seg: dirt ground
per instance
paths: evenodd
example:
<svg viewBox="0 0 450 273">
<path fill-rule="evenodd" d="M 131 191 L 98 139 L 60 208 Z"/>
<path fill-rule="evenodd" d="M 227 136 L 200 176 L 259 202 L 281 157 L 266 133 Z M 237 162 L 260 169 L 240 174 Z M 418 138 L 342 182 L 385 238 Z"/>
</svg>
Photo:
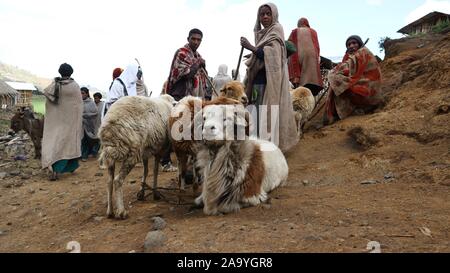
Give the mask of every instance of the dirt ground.
<svg viewBox="0 0 450 273">
<path fill-rule="evenodd" d="M 145 202 L 136 201 L 136 194 L 139 189 L 142 167 L 136 167 L 128 177 L 124 189 L 125 202 L 128 203 L 129 218 L 123 221 L 106 219 L 106 171 L 100 170 L 94 158 L 86 162 L 74 174 L 62 176 L 58 182 L 49 182 L 44 174 L 38 171 L 40 162 L 33 160 L 27 162 L 28 177 L 22 173 L 0 179 L 0 252 L 66 252 L 66 243 L 74 240 L 80 242 L 82 252 L 142 252 L 145 237 L 152 227 L 151 217 L 160 216 L 168 223 L 163 231 L 167 237 L 166 244 L 155 251 L 163 252 L 368 252 L 366 247 L 369 241 L 379 241 L 382 252 L 450 252 L 450 115 L 444 106 L 450 105 L 450 34 L 430 37 L 424 45 L 423 40 L 396 41 L 396 45 L 404 48 L 383 62 L 384 91 L 388 100 L 383 108 L 372 114 L 351 117 L 334 125 L 317 129 L 321 114 L 309 124 L 307 131 L 295 149 L 287 155 L 290 171 L 288 186 L 272 191 L 270 204 L 244 209 L 237 213 L 218 216 L 205 216 L 201 210 L 190 211 L 193 196 L 189 188 L 183 196 L 171 189 L 176 188 L 175 173 L 161 173 L 158 184 L 169 189 L 161 190 L 167 199 L 156 202 L 149 196 Z M 183 202 L 177 204 L 179 196 Z"/>
</svg>

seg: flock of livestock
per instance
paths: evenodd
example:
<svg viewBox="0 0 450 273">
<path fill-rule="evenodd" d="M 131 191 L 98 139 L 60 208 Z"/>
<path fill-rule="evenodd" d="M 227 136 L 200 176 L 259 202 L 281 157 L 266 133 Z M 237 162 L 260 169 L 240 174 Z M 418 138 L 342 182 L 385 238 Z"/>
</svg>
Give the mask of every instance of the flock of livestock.
<svg viewBox="0 0 450 273">
<path fill-rule="evenodd" d="M 159 199 L 157 181 L 160 158 L 172 147 L 178 162 L 178 180 L 180 189 L 184 190 L 186 182 L 185 178 L 189 168 L 192 167 L 194 192 L 201 185 L 201 195 L 195 199 L 195 205 L 202 207 L 205 214 L 213 215 L 238 211 L 242 207 L 257 205 L 267 200 L 269 192 L 286 182 L 288 177 L 288 164 L 281 150 L 271 142 L 249 137 L 237 140 L 233 137 L 239 132 L 244 132 L 248 137 L 249 125 L 247 112 L 240 114 L 234 110 L 248 101 L 242 83 L 234 81 L 227 84 L 221 89 L 219 97 L 211 101 L 203 101 L 199 98 L 188 96 L 176 103 L 170 95 L 163 95 L 157 98 L 135 97 L 125 97 L 116 102 L 105 117 L 99 131 L 99 137 L 102 144 L 102 151 L 100 159 L 108 169 L 107 196 L 108 203 L 107 216 L 111 218 L 124 219 L 128 216 L 124 205 L 122 185 L 126 177 L 137 163 L 143 162 L 143 176 L 138 199 L 145 199 L 145 189 L 150 189 L 146 182 L 149 158 L 154 157 L 153 181 L 152 190 L 154 199 Z M 292 91 L 293 106 L 296 111 L 296 119 L 300 135 L 302 125 L 311 113 L 315 105 L 315 100 L 311 92 L 304 87 Z M 194 138 L 196 130 L 200 130 L 201 140 Z M 115 176 L 116 163 L 119 168 Z M 232 136 L 231 141 L 225 136 Z"/>
<path fill-rule="evenodd" d="M 180 190 L 184 190 L 187 172 L 192 172 L 194 194 L 201 184 L 201 195 L 194 200 L 196 205 L 203 208 L 205 214 L 212 215 L 237 211 L 243 207 L 256 205 L 267 200 L 269 192 L 286 182 L 288 175 L 288 165 L 283 154 L 275 144 L 249 136 L 249 116 L 244 107 L 248 100 L 241 82 L 233 81 L 226 84 L 220 91 L 219 97 L 211 101 L 203 101 L 199 98 L 188 96 L 176 103 L 170 95 L 163 95 L 157 98 L 135 96 L 122 98 L 113 105 L 103 120 L 99 132 L 102 149 L 100 160 L 108 169 L 108 201 L 107 216 L 113 218 L 124 219 L 128 216 L 124 206 L 122 186 L 126 177 L 137 163 L 143 163 L 143 174 L 141 188 L 137 198 L 142 201 L 145 197 L 145 190 L 152 189 L 154 199 L 160 199 L 157 183 L 160 158 L 171 148 L 175 154 L 178 162 L 178 179 Z M 39 159 L 43 127 L 43 119 L 37 119 L 31 110 L 21 109 L 11 120 L 11 131 L 25 130 L 33 141 L 35 148 L 35 156 Z M 299 137 L 304 124 L 315 107 L 315 99 L 309 89 L 301 87 L 291 91 L 291 95 Z M 148 172 L 148 160 L 154 156 L 153 183 L 151 188 L 146 183 Z M 237 140 L 236 132 L 244 132 L 244 138 Z M 115 176 L 116 162 L 120 172 Z M 235 111 L 240 106 L 243 111 Z M 201 135 L 200 139 L 193 137 L 197 135 Z M 233 140 L 226 137 L 231 135 Z"/>
</svg>

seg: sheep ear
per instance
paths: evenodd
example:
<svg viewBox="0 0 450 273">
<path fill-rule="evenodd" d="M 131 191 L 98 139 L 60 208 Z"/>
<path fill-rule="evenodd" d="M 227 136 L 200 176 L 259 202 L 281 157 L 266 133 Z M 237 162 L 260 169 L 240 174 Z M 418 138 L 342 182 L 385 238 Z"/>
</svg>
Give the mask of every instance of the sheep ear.
<svg viewBox="0 0 450 273">
<path fill-rule="evenodd" d="M 222 96 L 225 96 L 227 94 L 227 90 L 225 86 L 221 88 L 219 92 Z"/>
</svg>

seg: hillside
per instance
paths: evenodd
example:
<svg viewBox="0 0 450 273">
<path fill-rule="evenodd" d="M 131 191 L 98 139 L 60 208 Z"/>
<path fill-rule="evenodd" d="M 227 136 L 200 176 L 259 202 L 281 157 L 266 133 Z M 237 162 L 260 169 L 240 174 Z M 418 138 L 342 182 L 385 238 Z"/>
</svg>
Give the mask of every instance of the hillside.
<svg viewBox="0 0 450 273">
<path fill-rule="evenodd" d="M 319 129 L 320 113 L 309 125 L 303 139 L 287 156 L 290 172 L 287 186 L 271 192 L 271 203 L 242 210 L 238 213 L 209 217 L 198 211 L 189 211 L 193 198 L 190 188 L 182 195 L 171 189 L 177 188 L 176 173 L 161 173 L 158 178 L 166 199 L 154 202 L 150 197 L 144 203 L 136 200 L 142 168 L 136 167 L 127 178 L 123 187 L 125 202 L 128 206 L 130 217 L 122 222 L 105 218 L 107 171 L 99 170 L 97 161 L 91 159 L 72 175 L 65 175 L 59 182 L 48 182 L 45 174 L 39 171 L 39 162 L 32 160 L 28 163 L 8 161 L 0 150 L 2 171 L 5 177 L 0 183 L 1 204 L 0 209 L 0 252 L 65 252 L 66 243 L 73 240 L 80 241 L 82 252 L 142 252 L 144 239 L 152 227 L 151 216 L 161 216 L 168 225 L 163 231 L 167 238 L 163 246 L 153 251 L 160 252 L 369 252 L 366 248 L 370 241 L 380 242 L 382 252 L 450 252 L 450 62 L 450 33 L 443 35 L 435 35 L 390 41 L 382 67 L 384 81 L 383 89 L 386 99 L 385 105 L 373 114 L 353 117 Z M 181 204 L 177 203 L 178 197 L 182 197 Z"/>
<path fill-rule="evenodd" d="M 0 79 L 7 81 L 11 81 L 26 82 L 33 83 L 39 90 L 43 90 L 46 87 L 51 83 L 52 79 L 48 79 L 37 76 L 28 71 L 19 68 L 15 66 L 10 65 L 0 62 Z"/>
</svg>

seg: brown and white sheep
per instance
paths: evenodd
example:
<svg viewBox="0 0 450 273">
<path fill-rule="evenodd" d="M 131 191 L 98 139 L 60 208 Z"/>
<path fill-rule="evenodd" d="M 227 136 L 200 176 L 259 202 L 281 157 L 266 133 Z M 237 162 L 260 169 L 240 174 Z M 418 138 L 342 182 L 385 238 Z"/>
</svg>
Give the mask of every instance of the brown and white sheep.
<svg viewBox="0 0 450 273">
<path fill-rule="evenodd" d="M 188 96 L 179 101 L 172 111 L 171 117 L 169 119 L 169 126 L 171 134 L 171 141 L 173 150 L 177 157 L 178 165 L 178 170 L 179 186 L 181 190 L 185 190 L 185 177 L 188 170 L 188 161 L 191 160 L 193 166 L 195 163 L 196 151 L 195 146 L 194 133 L 192 125 L 195 115 L 204 107 L 208 105 L 227 104 L 239 104 L 248 105 L 248 99 L 245 93 L 244 85 L 237 81 L 228 82 L 220 91 L 219 97 L 211 101 L 206 102 L 197 97 Z M 195 169 L 195 167 L 193 167 L 194 192 L 198 187 L 200 178 Z M 181 137 L 187 128 L 189 132 L 188 137 Z"/>
<path fill-rule="evenodd" d="M 153 173 L 153 196 L 155 200 L 159 198 L 157 190 L 157 178 L 160 158 L 170 146 L 168 126 L 168 121 L 173 105 L 174 99 L 168 95 L 164 95 L 158 98 L 151 98 L 135 96 L 133 97 L 124 97 L 117 101 L 110 109 L 104 119 L 99 131 L 99 137 L 103 146 L 100 159 L 108 166 L 108 204 L 107 213 L 108 217 L 115 217 L 123 220 L 128 216 L 123 204 L 123 198 L 122 185 L 125 178 L 138 162 L 143 162 L 144 172 L 142 180 L 141 189 L 138 195 L 138 199 L 142 200 L 145 195 L 145 189 L 148 188 L 146 181 L 148 173 L 148 160 L 153 155 L 155 159 Z M 120 162 L 121 166 L 118 174 L 115 178 L 115 162 Z M 112 201 L 114 192 L 116 209 L 114 212 Z"/>
<path fill-rule="evenodd" d="M 250 140 L 243 135 L 248 123 L 245 117 L 244 110 L 232 105 L 209 105 L 204 108 L 201 117 L 203 121 L 202 128 L 203 141 L 198 145 L 197 164 L 202 171 L 203 181 L 202 193 L 195 201 L 196 205 L 203 206 L 204 213 L 208 215 L 215 215 L 221 213 L 235 212 L 246 206 L 254 206 L 266 201 L 268 197 L 268 193 L 279 186 L 286 183 L 288 175 L 288 167 L 285 157 L 279 148 L 273 143 L 261 140 Z"/>
<path fill-rule="evenodd" d="M 293 107 L 295 114 L 295 118 L 297 126 L 297 131 L 301 136 L 303 127 L 312 113 L 315 107 L 315 99 L 312 93 L 308 88 L 304 87 L 299 87 L 291 91 L 291 96 Z"/>
</svg>

